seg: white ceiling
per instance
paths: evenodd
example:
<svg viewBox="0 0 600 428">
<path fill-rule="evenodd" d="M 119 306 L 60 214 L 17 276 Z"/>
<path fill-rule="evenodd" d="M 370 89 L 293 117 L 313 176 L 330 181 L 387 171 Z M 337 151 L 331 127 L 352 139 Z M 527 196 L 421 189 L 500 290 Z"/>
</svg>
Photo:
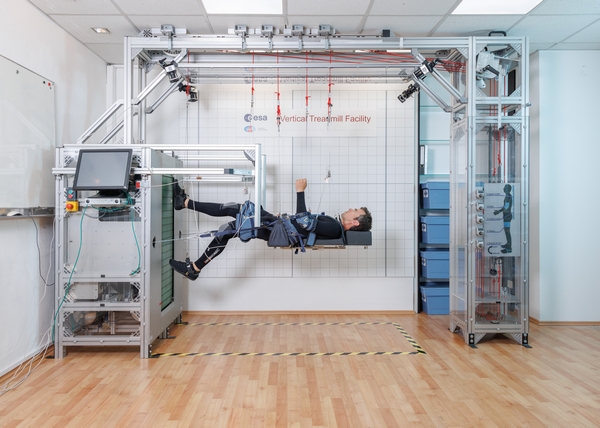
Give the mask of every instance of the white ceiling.
<svg viewBox="0 0 600 428">
<path fill-rule="evenodd" d="M 257 28 L 268 23 L 281 30 L 286 25 L 300 24 L 307 28 L 314 28 L 321 24 L 331 25 L 340 34 L 381 34 L 381 29 L 390 29 L 397 37 L 419 37 L 486 36 L 491 31 L 504 31 L 510 36 L 529 36 L 531 52 L 541 49 L 563 50 L 600 49 L 600 0 L 545 0 L 526 15 L 450 15 L 462 0 L 283 0 L 283 14 L 265 15 L 207 14 L 202 0 L 28 0 L 108 63 L 123 64 L 123 36 L 137 36 L 141 30 L 159 27 L 163 24 L 171 24 L 177 28 L 186 28 L 189 34 L 225 34 L 236 25 L 246 25 L 250 28 Z M 110 30 L 110 34 L 96 34 L 91 27 L 104 27 Z"/>
</svg>

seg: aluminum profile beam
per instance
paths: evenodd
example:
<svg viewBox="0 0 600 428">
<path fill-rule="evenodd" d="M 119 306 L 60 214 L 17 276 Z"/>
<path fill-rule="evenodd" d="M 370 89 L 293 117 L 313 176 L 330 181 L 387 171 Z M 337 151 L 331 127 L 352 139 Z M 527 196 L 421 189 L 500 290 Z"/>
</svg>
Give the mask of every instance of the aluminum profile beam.
<svg viewBox="0 0 600 428">
<path fill-rule="evenodd" d="M 274 35 L 272 37 L 231 35 L 186 35 L 175 37 L 171 41 L 160 37 L 130 37 L 130 48 L 134 49 L 155 50 L 184 50 L 217 51 L 230 50 L 242 52 L 255 50 L 264 51 L 309 51 L 392 50 L 411 48 L 436 49 L 463 47 L 469 47 L 469 37 L 443 38 L 407 38 L 351 35 L 311 36 L 296 36 Z"/>
<path fill-rule="evenodd" d="M 155 79 L 142 90 L 134 100 L 132 100 L 132 104 L 137 105 L 149 95 L 161 82 L 165 78 L 167 74 L 164 68 Z M 187 54 L 187 50 L 183 50 L 173 61 L 178 64 Z M 171 86 L 175 85 L 175 86 L 183 80 L 183 77 L 179 77 L 181 78 Z"/>
<path fill-rule="evenodd" d="M 434 79 L 435 79 L 455 98 L 462 104 L 466 104 L 468 99 L 458 92 L 456 88 L 449 83 L 436 69 L 432 67 L 430 73 Z M 427 60 L 423 57 L 417 49 L 412 49 L 412 53 L 415 58 L 422 64 Z"/>
<path fill-rule="evenodd" d="M 118 100 L 102 115 L 77 139 L 77 144 L 82 144 L 101 126 L 125 103 L 121 98 L 120 100 Z"/>
<path fill-rule="evenodd" d="M 183 77 L 178 80 L 178 81 L 171 84 L 155 101 L 152 105 L 144 110 L 146 114 L 151 114 L 178 88 L 179 83 L 182 83 Z"/>
</svg>

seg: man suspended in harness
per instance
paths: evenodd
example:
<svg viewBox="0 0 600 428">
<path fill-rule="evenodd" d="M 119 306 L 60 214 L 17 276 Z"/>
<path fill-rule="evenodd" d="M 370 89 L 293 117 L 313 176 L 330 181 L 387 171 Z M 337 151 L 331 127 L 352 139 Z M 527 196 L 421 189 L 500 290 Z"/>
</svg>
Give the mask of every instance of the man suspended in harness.
<svg viewBox="0 0 600 428">
<path fill-rule="evenodd" d="M 245 228 L 239 224 L 247 220 L 240 217 L 241 204 L 233 203 L 224 204 L 192 201 L 179 186 L 175 183 L 174 206 L 175 210 L 190 209 L 215 217 L 238 217 L 237 226 L 235 221 L 228 222 L 219 229 L 221 233 L 213 239 L 198 260 L 192 263 L 188 257 L 183 261 L 170 260 L 170 264 L 174 270 L 191 280 L 195 280 L 203 268 L 211 261 L 222 253 L 230 239 L 239 235 L 240 231 Z M 352 208 L 341 214 L 339 220 L 326 216 L 310 215 L 307 211 L 304 192 L 307 186 L 307 179 L 296 179 L 297 205 L 296 215 L 290 217 L 290 221 L 301 238 L 307 238 L 312 232 L 317 239 L 339 239 L 347 230 L 366 231 L 371 230 L 372 222 L 372 216 L 367 208 Z M 245 237 L 239 236 L 243 240 L 257 238 L 268 242 L 274 227 L 261 227 L 259 228 L 251 228 L 252 233 Z M 266 211 L 261 207 L 261 221 L 263 225 L 273 225 L 278 221 L 278 217 Z"/>
</svg>

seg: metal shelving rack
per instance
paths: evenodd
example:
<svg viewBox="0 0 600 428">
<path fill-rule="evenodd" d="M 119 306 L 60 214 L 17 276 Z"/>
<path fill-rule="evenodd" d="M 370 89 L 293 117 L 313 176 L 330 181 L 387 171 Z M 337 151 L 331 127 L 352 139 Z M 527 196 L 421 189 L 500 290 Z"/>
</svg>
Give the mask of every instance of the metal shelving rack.
<svg viewBox="0 0 600 428">
<path fill-rule="evenodd" d="M 228 146 L 167 145 L 153 146 L 140 144 L 124 145 L 73 144 L 58 148 L 53 172 L 56 178 L 56 279 L 55 356 L 63 359 L 69 346 L 139 346 L 141 358 L 150 358 L 152 342 L 157 338 L 167 338 L 169 325 L 180 320 L 183 309 L 182 296 L 183 276 L 174 274 L 168 263 L 170 258 L 181 260 L 185 258 L 185 249 L 178 237 L 187 235 L 181 212 L 173 212 L 173 181 L 195 174 L 229 181 L 233 178 L 241 181 L 249 177 L 228 175 L 223 168 L 182 168 L 183 161 L 169 154 L 175 151 L 240 152 L 253 149 L 264 162 L 260 144 Z M 74 200 L 70 191 L 80 149 L 109 150 L 116 147 L 133 149 L 133 163 L 131 175 L 140 186 L 130 187 L 130 200 L 116 198 L 110 207 L 96 202 L 92 192 L 80 192 Z M 256 184 L 257 197 L 263 198 L 264 176 Z M 81 207 L 74 211 L 67 210 L 67 204 L 77 201 Z"/>
<path fill-rule="evenodd" d="M 473 347 L 487 335 L 506 334 L 524 346 L 528 346 L 529 315 L 528 304 L 529 167 L 528 62 L 528 40 L 523 37 L 476 37 L 471 40 L 467 49 L 461 49 L 459 60 L 465 59 L 466 67 L 453 73 L 452 85 L 470 100 L 465 104 L 454 102 L 452 108 L 453 123 L 451 127 L 450 148 L 451 163 L 450 180 L 450 219 L 451 233 L 450 256 L 450 331 L 461 332 L 466 343 Z"/>
<path fill-rule="evenodd" d="M 132 291 L 127 302 L 111 302 L 115 312 L 129 312 L 135 322 L 130 322 L 132 331 L 117 340 L 116 335 L 69 335 L 68 320 L 77 312 L 94 311 L 108 306 L 98 297 L 89 302 L 72 301 L 65 285 L 74 280 L 103 283 L 105 278 L 85 277 L 84 272 L 71 271 L 74 248 L 70 240 L 77 228 L 77 221 L 87 222 L 82 213 L 68 213 L 64 209 L 70 177 L 73 173 L 71 146 L 58 149 L 55 163 L 57 220 L 57 315 L 55 338 L 58 358 L 64 357 L 64 347 L 80 345 L 136 344 L 143 358 L 151 355 L 150 344 L 157 335 L 168 335 L 166 324 L 148 318 L 165 311 L 153 310 L 148 295 L 154 276 L 150 272 L 154 262 L 152 228 L 147 224 L 157 217 L 165 195 L 153 195 L 155 184 L 160 188 L 163 176 L 175 174 L 189 176 L 223 173 L 154 163 L 160 151 L 180 154 L 190 150 L 212 149 L 210 145 L 146 147 L 146 116 L 153 113 L 183 82 L 190 86 L 203 79 L 219 79 L 221 75 L 242 79 L 250 67 L 257 76 L 272 76 L 278 71 L 288 76 L 325 75 L 332 71 L 337 75 L 367 75 L 387 81 L 413 81 L 447 112 L 452 112 L 451 141 L 451 303 L 451 331 L 461 330 L 469 343 L 476 344 L 487 332 L 509 333 L 525 344 L 527 340 L 527 203 L 528 120 L 527 113 L 528 51 L 526 38 L 499 37 L 413 38 L 334 34 L 327 25 L 317 30 L 305 29 L 297 35 L 265 31 L 252 34 L 243 26 L 236 26 L 235 34 L 220 35 L 192 35 L 168 25 L 159 29 L 143 30 L 138 37 L 126 37 L 124 43 L 124 98 L 115 102 L 77 141 L 79 148 L 103 125 L 121 109 L 123 118 L 99 142 L 100 146 L 118 143 L 140 150 L 138 174 L 151 186 L 143 187 L 135 197 L 133 229 L 144 238 L 140 274 L 128 275 L 132 255 L 137 251 L 131 246 L 123 257 L 129 261 L 119 268 L 113 266 L 114 280 Z M 484 254 L 480 245 L 477 195 L 486 193 L 487 185 L 478 193 L 476 182 L 491 183 L 492 155 L 483 156 L 478 143 L 481 133 L 500 134 L 509 128 L 516 131 L 502 144 L 512 169 L 503 171 L 503 179 L 513 181 L 520 191 L 519 210 L 519 255 L 491 258 Z M 506 46 L 509 57 L 500 61 L 511 69 L 515 63 L 520 71 L 519 90 L 505 96 L 494 96 L 478 90 L 476 83 L 477 59 L 486 46 Z M 257 144 L 251 147 L 214 145 L 214 151 L 256 149 L 255 168 L 252 174 L 255 185 L 255 203 L 262 206 L 265 195 L 265 160 Z M 484 266 L 492 260 L 503 259 L 503 283 L 511 296 L 501 296 L 489 304 L 486 296 L 493 292 L 489 276 L 482 274 Z M 342 52 L 346 55 L 356 53 L 358 60 L 323 65 L 322 61 L 308 62 L 318 52 Z M 476 319 L 483 305 L 500 305 L 503 317 L 496 324 Z M 452 105 L 448 107 L 429 87 L 423 78 L 431 75 L 452 97 Z M 452 77 L 450 84 L 433 69 L 427 69 L 425 57 L 441 59 Z M 147 73 L 165 59 L 166 51 L 171 62 L 150 83 L 146 83 Z M 168 77 L 170 84 L 148 107 L 147 97 Z M 397 62 L 380 63 L 379 51 L 398 53 Z M 177 68 L 185 71 L 188 80 L 169 72 Z M 119 321 L 108 316 L 106 328 L 110 330 Z M 502 95 L 504 76 L 493 85 Z M 475 165 L 484 159 L 487 166 L 482 174 Z M 279 54 L 262 56 L 254 60 L 254 51 Z M 168 322 L 180 316 L 181 306 L 170 304 L 179 311 Z M 306 52 L 309 57 L 298 56 L 297 52 Z M 477 294 L 482 289 L 484 298 Z"/>
<path fill-rule="evenodd" d="M 170 258 L 181 258 L 184 252 L 173 240 L 174 234 L 182 229 L 181 215 L 173 215 L 172 182 L 179 177 L 172 175 L 182 163 L 176 159 L 141 145 L 132 145 L 134 166 L 131 171 L 140 184 L 139 188 L 130 187 L 129 198 L 94 198 L 94 192 L 79 192 L 74 199 L 71 188 L 80 149 L 111 150 L 115 145 L 67 145 L 57 149 L 54 173 L 56 177 L 56 273 L 55 356 L 63 359 L 69 346 L 134 346 L 140 348 L 140 358 L 148 358 L 151 354 L 151 344 L 158 337 L 168 337 L 168 326 L 182 316 L 182 277 L 174 275 L 170 269 L 164 270 Z M 172 170 L 170 174 L 149 174 L 151 168 L 163 168 Z M 79 203 L 80 209 L 72 211 L 68 209 L 68 204 Z M 106 205 L 110 199 L 112 206 Z"/>
</svg>

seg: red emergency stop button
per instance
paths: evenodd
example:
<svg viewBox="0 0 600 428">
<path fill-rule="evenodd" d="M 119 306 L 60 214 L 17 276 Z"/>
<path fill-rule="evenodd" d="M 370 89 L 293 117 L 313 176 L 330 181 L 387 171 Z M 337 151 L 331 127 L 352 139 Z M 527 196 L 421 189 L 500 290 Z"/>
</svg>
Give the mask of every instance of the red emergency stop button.
<svg viewBox="0 0 600 428">
<path fill-rule="evenodd" d="M 79 206 L 78 201 L 70 201 L 66 203 L 65 207 L 67 212 L 74 212 L 78 211 Z"/>
</svg>

